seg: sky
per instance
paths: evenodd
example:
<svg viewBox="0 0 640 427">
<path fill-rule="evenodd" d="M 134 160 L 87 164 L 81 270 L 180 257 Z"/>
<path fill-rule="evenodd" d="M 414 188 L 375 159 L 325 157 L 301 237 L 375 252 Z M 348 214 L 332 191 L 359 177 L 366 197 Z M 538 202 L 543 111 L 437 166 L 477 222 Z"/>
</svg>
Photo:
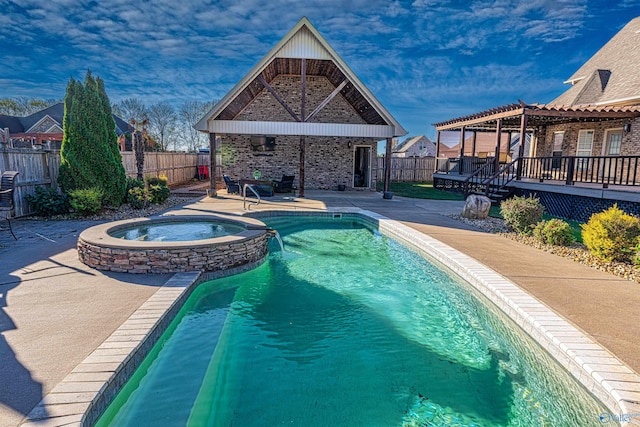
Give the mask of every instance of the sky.
<svg viewBox="0 0 640 427">
<path fill-rule="evenodd" d="M 477 1 L 416 0 L 408 1 L 372 0 L 242 0 L 206 1 L 184 0 L 25 0 L 15 1 L 0 0 L 0 98 L 20 97 L 63 98 L 69 78 L 83 79 L 88 69 L 104 80 L 107 93 L 113 103 L 129 98 L 139 98 L 149 105 L 163 100 L 177 106 L 188 100 L 210 101 L 222 98 L 304 15 L 393 116 L 405 127 L 409 136 L 423 134 L 435 139 L 434 123 L 517 102 L 548 103 L 569 87 L 562 83 L 629 21 L 640 14 L 640 0 L 511 0 Z"/>
</svg>

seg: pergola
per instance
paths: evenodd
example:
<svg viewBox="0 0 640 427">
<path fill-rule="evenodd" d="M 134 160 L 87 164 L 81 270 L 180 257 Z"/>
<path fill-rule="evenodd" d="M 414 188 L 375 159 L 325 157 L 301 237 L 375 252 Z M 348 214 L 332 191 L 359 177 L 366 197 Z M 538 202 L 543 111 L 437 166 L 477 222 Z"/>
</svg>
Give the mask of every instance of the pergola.
<svg viewBox="0 0 640 427">
<path fill-rule="evenodd" d="M 502 106 L 470 115 L 433 124 L 437 131 L 436 158 L 439 154 L 440 144 L 440 131 L 460 130 L 460 157 L 464 155 L 465 132 L 469 131 L 473 132 L 472 145 L 475 153 L 475 142 L 476 132 L 494 132 L 496 136 L 496 152 L 500 152 L 501 136 L 502 132 L 525 134 L 543 126 L 580 122 L 597 122 L 629 118 L 635 118 L 640 116 L 640 106 L 566 106 L 550 104 L 527 104 L 521 103 Z M 524 144 L 520 143 L 518 157 L 523 157 Z M 498 162 L 498 155 L 495 160 Z"/>
</svg>

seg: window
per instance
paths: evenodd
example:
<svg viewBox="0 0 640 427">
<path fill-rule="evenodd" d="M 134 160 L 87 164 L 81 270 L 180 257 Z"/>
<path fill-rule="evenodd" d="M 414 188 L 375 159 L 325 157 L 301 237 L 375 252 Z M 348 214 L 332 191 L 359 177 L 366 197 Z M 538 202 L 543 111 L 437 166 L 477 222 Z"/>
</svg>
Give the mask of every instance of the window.
<svg viewBox="0 0 640 427">
<path fill-rule="evenodd" d="M 579 133 L 576 154 L 578 158 L 578 169 L 582 170 L 587 169 L 589 160 L 584 158 L 580 159 L 580 157 L 592 156 L 592 151 L 594 135 L 594 130 L 580 130 Z"/>
<path fill-rule="evenodd" d="M 561 166 L 562 149 L 562 145 L 564 137 L 564 131 L 560 131 L 558 132 L 554 132 L 553 136 L 552 169 L 559 169 Z"/>
<path fill-rule="evenodd" d="M 554 154 L 557 152 L 562 152 L 562 146 L 564 135 L 564 131 L 559 131 L 561 132 L 554 132 L 553 137 L 553 150 Z"/>
<path fill-rule="evenodd" d="M 622 130 L 613 130 L 607 132 L 606 141 L 606 150 L 605 155 L 615 156 L 620 155 L 621 151 L 622 135 Z"/>
</svg>

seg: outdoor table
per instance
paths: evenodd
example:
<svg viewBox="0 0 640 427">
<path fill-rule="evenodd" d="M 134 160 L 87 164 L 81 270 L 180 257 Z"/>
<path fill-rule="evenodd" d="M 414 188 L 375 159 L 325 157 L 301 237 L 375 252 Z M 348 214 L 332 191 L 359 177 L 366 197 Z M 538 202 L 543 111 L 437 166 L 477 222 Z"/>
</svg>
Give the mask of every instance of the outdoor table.
<svg viewBox="0 0 640 427">
<path fill-rule="evenodd" d="M 244 184 L 251 184 L 258 194 L 262 197 L 269 197 L 273 196 L 273 190 L 272 181 L 268 180 L 244 179 L 240 179 L 239 182 L 241 190 L 243 192 Z M 252 195 L 252 193 L 248 191 L 247 195 Z"/>
</svg>

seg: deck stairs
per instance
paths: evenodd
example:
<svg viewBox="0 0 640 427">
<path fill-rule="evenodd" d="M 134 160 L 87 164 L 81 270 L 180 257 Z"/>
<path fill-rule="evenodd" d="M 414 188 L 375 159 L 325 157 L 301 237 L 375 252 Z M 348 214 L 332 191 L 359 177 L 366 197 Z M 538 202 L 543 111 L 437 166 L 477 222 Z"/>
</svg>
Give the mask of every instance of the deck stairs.
<svg viewBox="0 0 640 427">
<path fill-rule="evenodd" d="M 498 205 L 501 201 L 506 199 L 513 195 L 513 190 L 508 184 L 515 179 L 517 175 L 517 169 L 519 165 L 519 159 L 515 159 L 499 168 L 498 171 L 495 171 L 495 164 L 489 161 L 479 168 L 464 181 L 463 186 L 465 197 L 471 194 L 484 195 L 491 199 L 493 205 Z"/>
</svg>

